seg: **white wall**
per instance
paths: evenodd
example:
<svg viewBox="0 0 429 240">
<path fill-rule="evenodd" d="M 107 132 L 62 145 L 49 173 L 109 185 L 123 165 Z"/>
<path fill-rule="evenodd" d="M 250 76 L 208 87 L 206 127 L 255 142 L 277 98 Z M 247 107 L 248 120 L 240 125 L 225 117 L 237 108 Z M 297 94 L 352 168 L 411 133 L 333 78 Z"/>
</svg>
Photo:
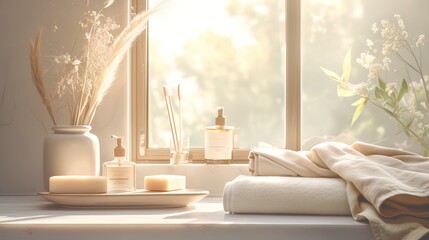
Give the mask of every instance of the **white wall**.
<svg viewBox="0 0 429 240">
<path fill-rule="evenodd" d="M 59 52 L 68 51 L 77 35 L 78 23 L 83 13 L 87 10 L 97 10 L 101 8 L 104 0 L 90 0 L 88 9 L 84 0 L 0 0 L 0 162 L 0 195 L 35 194 L 43 189 L 42 152 L 43 140 L 45 136 L 51 133 L 50 129 L 52 125 L 46 111 L 43 107 L 36 90 L 31 80 L 28 56 L 28 44 L 39 27 L 44 27 L 44 34 L 42 48 L 42 55 L 56 48 Z M 128 136 L 127 95 L 127 61 L 123 62 L 115 83 L 98 110 L 92 125 L 92 132 L 99 137 L 101 148 L 101 162 L 111 160 L 114 143 L 110 139 L 111 134 L 124 135 L 126 140 Z M 124 26 L 127 20 L 128 6 L 128 1 L 118 0 L 103 13 L 109 16 L 114 16 L 118 24 Z M 52 30 L 57 26 L 56 33 Z"/>
</svg>

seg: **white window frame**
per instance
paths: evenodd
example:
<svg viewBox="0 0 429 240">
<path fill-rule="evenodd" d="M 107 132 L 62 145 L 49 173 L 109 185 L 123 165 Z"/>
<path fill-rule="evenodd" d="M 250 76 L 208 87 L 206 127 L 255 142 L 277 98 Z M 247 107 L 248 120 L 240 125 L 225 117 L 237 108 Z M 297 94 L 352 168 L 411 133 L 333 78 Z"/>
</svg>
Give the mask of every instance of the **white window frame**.
<svg viewBox="0 0 429 240">
<path fill-rule="evenodd" d="M 131 102 L 131 148 L 132 158 L 135 162 L 142 163 L 168 163 L 169 155 L 169 149 L 165 148 L 148 148 L 148 133 L 150 130 L 148 127 L 148 63 L 147 31 L 137 41 L 131 52 L 131 84 L 130 88 Z M 301 146 L 301 57 L 300 53 L 301 49 L 300 38 L 300 0 L 285 0 L 286 12 L 286 67 L 285 90 L 285 131 L 284 135 L 285 141 L 285 149 L 300 150 Z M 247 163 L 249 149 L 234 149 L 233 154 L 233 163 Z M 200 148 L 190 149 L 190 158 L 193 163 L 204 163 L 204 149 Z M 147 0 L 131 0 L 132 7 L 138 12 L 146 9 L 147 4 Z M 145 155 L 140 154 L 141 145 L 140 138 L 140 132 L 144 132 L 144 143 Z"/>
</svg>

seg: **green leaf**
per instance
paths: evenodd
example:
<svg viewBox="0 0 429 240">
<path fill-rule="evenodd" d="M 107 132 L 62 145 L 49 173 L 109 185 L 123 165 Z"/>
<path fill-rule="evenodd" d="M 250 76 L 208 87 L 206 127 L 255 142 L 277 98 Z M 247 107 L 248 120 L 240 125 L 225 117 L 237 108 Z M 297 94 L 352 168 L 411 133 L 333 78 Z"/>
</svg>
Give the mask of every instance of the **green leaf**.
<svg viewBox="0 0 429 240">
<path fill-rule="evenodd" d="M 398 101 L 400 101 L 404 95 L 404 94 L 408 92 L 408 85 L 405 79 L 403 79 L 401 86 L 400 93 L 399 91 Z"/>
<path fill-rule="evenodd" d="M 388 97 L 388 96 L 385 91 L 385 89 L 381 89 L 380 87 L 376 87 L 376 91 L 375 89 L 376 94 L 380 95 L 382 99 L 387 99 Z"/>
<path fill-rule="evenodd" d="M 347 83 L 349 81 L 351 72 L 351 49 L 349 49 L 344 58 L 343 63 L 343 72 L 344 80 L 343 82 Z"/>
<path fill-rule="evenodd" d="M 348 97 L 355 96 L 355 93 L 344 88 L 340 85 L 338 85 L 337 88 L 337 95 L 341 97 Z"/>
<path fill-rule="evenodd" d="M 375 97 L 378 99 L 383 99 L 383 93 L 380 88 L 376 87 L 375 90 Z"/>
<path fill-rule="evenodd" d="M 351 126 L 353 126 L 354 122 L 358 119 L 365 107 L 368 100 L 366 98 L 362 98 L 365 100 L 361 102 L 360 102 L 356 109 L 352 118 Z M 359 101 L 362 99 L 357 100 Z"/>
<path fill-rule="evenodd" d="M 366 101 L 366 98 L 361 98 L 359 99 L 350 105 L 353 106 L 357 106 L 361 104 L 365 101 Z"/>
<path fill-rule="evenodd" d="M 384 92 L 386 88 L 386 85 L 383 80 L 379 78 L 379 81 L 378 82 L 380 87 Z"/>
<path fill-rule="evenodd" d="M 330 70 L 326 69 L 322 67 L 320 67 L 325 74 L 333 80 L 338 82 L 342 82 L 340 80 L 340 76 L 336 73 Z"/>
</svg>

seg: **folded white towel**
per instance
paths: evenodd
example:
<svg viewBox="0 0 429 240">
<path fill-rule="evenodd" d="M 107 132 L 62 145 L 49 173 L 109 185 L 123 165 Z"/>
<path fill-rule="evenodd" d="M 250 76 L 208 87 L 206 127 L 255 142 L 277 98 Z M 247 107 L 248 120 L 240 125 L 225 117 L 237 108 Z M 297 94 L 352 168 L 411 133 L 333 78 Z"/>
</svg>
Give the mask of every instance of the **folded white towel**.
<svg viewBox="0 0 429 240">
<path fill-rule="evenodd" d="M 346 182 L 339 178 L 314 178 L 270 176 L 240 176 L 232 181 L 227 183 L 224 190 L 223 199 L 224 210 L 231 213 L 249 213 L 282 214 L 313 214 L 336 215 L 351 215 L 346 193 Z"/>
</svg>

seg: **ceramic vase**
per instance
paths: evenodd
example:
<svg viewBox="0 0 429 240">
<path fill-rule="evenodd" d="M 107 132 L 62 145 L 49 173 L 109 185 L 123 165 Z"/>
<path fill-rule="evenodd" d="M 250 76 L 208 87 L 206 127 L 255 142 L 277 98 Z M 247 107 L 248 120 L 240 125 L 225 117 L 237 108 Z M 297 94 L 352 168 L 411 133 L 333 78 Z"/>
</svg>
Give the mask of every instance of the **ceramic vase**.
<svg viewBox="0 0 429 240">
<path fill-rule="evenodd" d="M 100 146 L 99 141 L 96 135 L 90 133 L 91 127 L 84 125 L 58 125 L 53 127 L 52 126 L 53 133 L 47 136 L 44 141 L 43 148 L 43 160 L 44 182 L 45 190 L 48 191 L 49 187 L 49 177 L 53 176 L 70 175 L 88 175 L 95 176 L 100 174 Z"/>
</svg>

